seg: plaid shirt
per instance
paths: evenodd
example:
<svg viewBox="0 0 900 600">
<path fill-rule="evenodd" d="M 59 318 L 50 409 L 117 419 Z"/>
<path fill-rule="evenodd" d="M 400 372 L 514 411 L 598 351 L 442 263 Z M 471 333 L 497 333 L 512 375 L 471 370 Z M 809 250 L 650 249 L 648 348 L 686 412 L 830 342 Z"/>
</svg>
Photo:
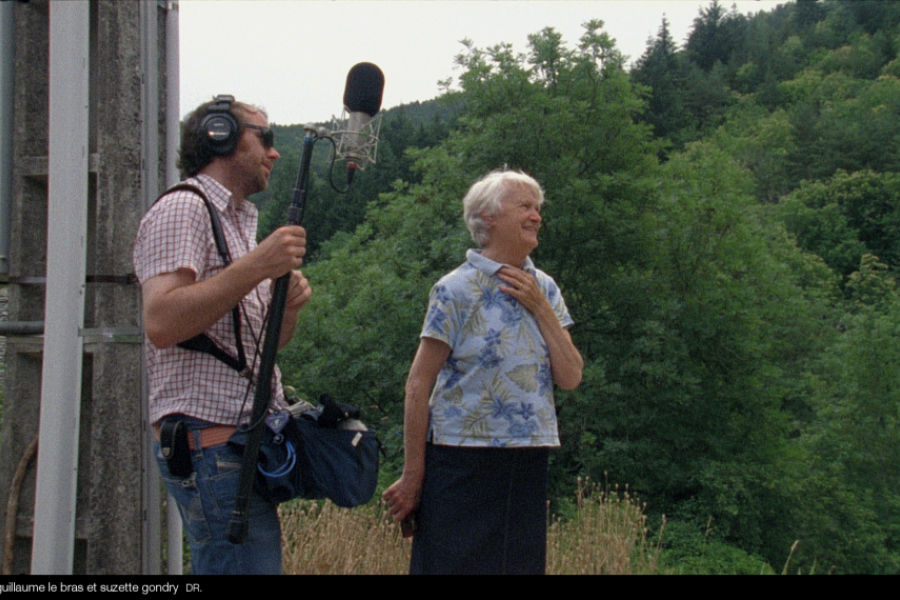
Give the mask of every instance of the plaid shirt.
<svg viewBox="0 0 900 600">
<path fill-rule="evenodd" d="M 255 391 L 248 379 L 210 355 L 174 346 L 160 350 L 145 338 L 145 351 L 150 389 L 149 404 L 152 425 L 168 414 L 181 414 L 217 424 L 236 425 L 238 420 L 247 423 Z M 133 254 L 136 275 L 142 283 L 159 274 L 173 273 L 182 268 L 192 270 L 198 282 L 214 276 L 225 268 L 216 248 L 209 214 L 202 199 L 190 191 L 178 191 L 162 197 L 146 214 L 140 224 Z M 234 207 L 228 190 L 211 177 L 201 175 L 186 181 L 201 188 L 219 212 L 226 241 L 232 259 L 236 260 L 256 247 L 257 208 L 247 200 Z M 241 335 L 248 364 L 258 373 L 257 340 L 264 335 L 264 318 L 271 297 L 270 282 L 265 281 L 241 301 Z M 237 356 L 231 311 L 205 332 L 218 346 L 233 356 Z M 274 405 L 285 406 L 280 380 L 280 373 L 276 367 L 272 381 Z"/>
</svg>

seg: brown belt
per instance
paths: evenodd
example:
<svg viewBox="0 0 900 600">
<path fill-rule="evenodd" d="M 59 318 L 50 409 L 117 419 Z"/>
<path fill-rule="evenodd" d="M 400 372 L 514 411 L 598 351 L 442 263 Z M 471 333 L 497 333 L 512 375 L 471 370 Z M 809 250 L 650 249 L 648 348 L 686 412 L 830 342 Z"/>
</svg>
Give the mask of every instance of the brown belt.
<svg viewBox="0 0 900 600">
<path fill-rule="evenodd" d="M 235 426 L 216 425 L 198 430 L 200 434 L 201 449 L 204 449 L 223 444 L 227 442 L 231 436 L 236 430 Z M 192 431 L 188 436 L 188 442 L 190 450 L 195 450 L 195 437 Z M 158 442 L 160 438 L 160 428 L 157 424 L 155 427 L 155 434 Z"/>
</svg>

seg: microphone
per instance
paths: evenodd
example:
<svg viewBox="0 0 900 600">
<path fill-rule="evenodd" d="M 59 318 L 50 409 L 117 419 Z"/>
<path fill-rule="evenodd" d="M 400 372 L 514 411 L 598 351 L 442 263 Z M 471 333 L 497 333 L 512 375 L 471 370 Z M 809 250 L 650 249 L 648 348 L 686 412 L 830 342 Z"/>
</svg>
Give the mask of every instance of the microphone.
<svg viewBox="0 0 900 600">
<path fill-rule="evenodd" d="M 352 181 L 356 169 L 363 170 L 370 161 L 374 164 L 377 151 L 378 134 L 380 127 L 380 117 L 374 118 L 381 108 L 384 84 L 384 75 L 379 67 L 372 63 L 364 62 L 353 66 L 348 74 L 343 98 L 344 112 L 342 119 L 346 119 L 346 130 L 342 131 L 338 151 L 338 155 L 347 161 L 348 181 Z"/>
</svg>

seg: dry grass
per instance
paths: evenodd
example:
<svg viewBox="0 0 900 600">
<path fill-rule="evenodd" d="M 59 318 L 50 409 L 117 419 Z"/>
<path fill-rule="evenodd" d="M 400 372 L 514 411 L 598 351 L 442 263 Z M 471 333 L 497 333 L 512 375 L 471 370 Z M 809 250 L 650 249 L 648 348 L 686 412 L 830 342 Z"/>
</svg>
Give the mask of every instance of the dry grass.
<svg viewBox="0 0 900 600">
<path fill-rule="evenodd" d="M 411 541 L 401 537 L 399 526 L 392 522 L 382 503 L 348 510 L 326 503 L 302 502 L 284 504 L 280 507 L 284 544 L 284 572 L 291 574 L 405 574 L 408 570 Z M 596 485 L 579 481 L 575 516 L 564 522 L 556 519 L 549 525 L 547 570 L 548 574 L 643 574 L 656 572 L 658 550 L 646 544 L 645 521 L 642 507 L 625 492 L 602 490 Z"/>
<path fill-rule="evenodd" d="M 402 538 L 399 526 L 393 523 L 381 503 L 352 509 L 339 508 L 327 501 L 321 503 L 302 501 L 279 506 L 282 526 L 283 548 L 283 569 L 286 574 L 404 574 L 408 569 L 411 540 Z"/>
<path fill-rule="evenodd" d="M 618 486 L 610 491 L 588 481 L 579 479 L 576 500 L 577 512 L 573 518 L 563 521 L 557 518 L 550 525 L 548 531 L 548 547 L 547 572 L 551 574 L 579 574 L 584 575 L 607 574 L 650 574 L 658 572 L 658 561 L 659 549 L 648 544 L 644 507 L 635 499 L 631 498 L 627 489 L 620 494 Z"/>
</svg>

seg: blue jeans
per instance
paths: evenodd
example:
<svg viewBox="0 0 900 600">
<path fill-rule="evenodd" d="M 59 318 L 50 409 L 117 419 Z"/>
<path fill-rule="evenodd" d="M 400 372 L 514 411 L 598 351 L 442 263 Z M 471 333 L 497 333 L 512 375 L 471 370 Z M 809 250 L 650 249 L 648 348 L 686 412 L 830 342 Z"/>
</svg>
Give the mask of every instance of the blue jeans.
<svg viewBox="0 0 900 600">
<path fill-rule="evenodd" d="M 251 498 L 249 514 L 249 532 L 243 544 L 233 544 L 227 540 L 229 522 L 231 518 L 238 484 L 241 462 L 241 455 L 227 444 L 192 452 L 193 472 L 184 478 L 171 475 L 157 443 L 154 449 L 161 475 L 169 493 L 176 501 L 191 550 L 191 570 L 194 575 L 215 574 L 282 574 L 281 530 L 276 505 L 265 501 L 254 492 Z M 195 444 L 199 448 L 199 430 L 194 430 Z"/>
</svg>

